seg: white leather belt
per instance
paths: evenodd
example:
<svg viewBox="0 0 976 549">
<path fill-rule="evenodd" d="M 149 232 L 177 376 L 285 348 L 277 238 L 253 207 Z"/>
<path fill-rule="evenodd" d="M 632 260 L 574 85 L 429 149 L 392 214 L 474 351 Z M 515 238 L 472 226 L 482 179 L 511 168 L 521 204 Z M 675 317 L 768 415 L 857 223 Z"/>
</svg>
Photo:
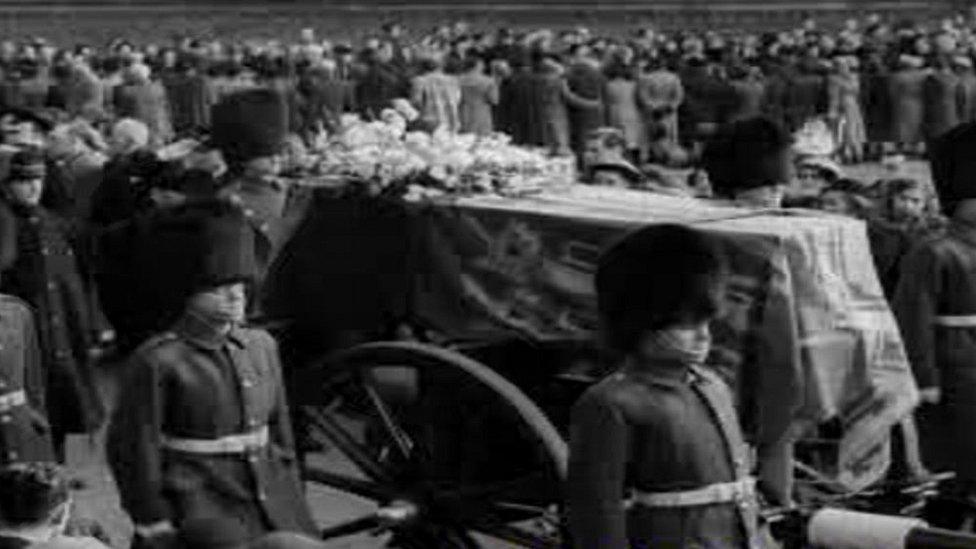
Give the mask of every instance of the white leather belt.
<svg viewBox="0 0 976 549">
<path fill-rule="evenodd" d="M 162 444 L 164 448 L 183 453 L 212 455 L 223 454 L 243 454 L 267 446 L 269 439 L 268 427 L 266 426 L 252 432 L 227 436 L 216 439 L 188 439 L 162 436 Z"/>
<path fill-rule="evenodd" d="M 627 508 L 636 505 L 653 508 L 665 508 L 688 507 L 737 502 L 738 503 L 752 501 L 755 497 L 755 479 L 750 477 L 738 481 L 712 484 L 698 489 L 678 492 L 657 492 L 653 493 L 634 491 L 627 501 Z"/>
<path fill-rule="evenodd" d="M 18 390 L 0 395 L 0 413 L 7 412 L 16 407 L 25 405 L 27 402 L 26 394 L 24 390 Z"/>
<path fill-rule="evenodd" d="M 942 327 L 963 328 L 976 328 L 976 315 L 948 315 L 936 317 L 935 324 Z"/>
</svg>

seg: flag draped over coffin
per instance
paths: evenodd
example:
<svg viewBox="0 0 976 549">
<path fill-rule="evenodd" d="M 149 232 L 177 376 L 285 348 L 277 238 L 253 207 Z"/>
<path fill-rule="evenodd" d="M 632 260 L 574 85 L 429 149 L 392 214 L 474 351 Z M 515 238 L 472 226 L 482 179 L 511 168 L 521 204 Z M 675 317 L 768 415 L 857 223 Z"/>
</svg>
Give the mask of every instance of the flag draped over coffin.
<svg viewBox="0 0 976 549">
<path fill-rule="evenodd" d="M 515 331 L 536 340 L 593 339 L 597 324 L 592 278 L 600 251 L 629 230 L 648 223 L 669 222 L 690 224 L 721 236 L 733 273 L 725 316 L 713 325 L 715 345 L 709 361 L 736 389 L 745 426 L 760 447 L 761 470 L 767 483 L 788 490 L 793 441 L 814 436 L 815 426 L 829 420 L 840 423 L 843 434 L 837 438 L 837 466 L 828 475 L 853 490 L 878 480 L 887 467 L 889 430 L 917 403 L 917 392 L 896 326 L 876 276 L 863 222 L 813 212 L 753 211 L 710 205 L 696 200 L 629 191 L 578 186 L 569 191 L 526 198 L 476 197 L 421 208 L 411 237 L 419 240 L 413 247 L 414 312 L 440 330 L 455 338 L 482 338 L 501 331 Z M 661 268 L 667 268 L 668 257 L 660 257 Z"/>
</svg>

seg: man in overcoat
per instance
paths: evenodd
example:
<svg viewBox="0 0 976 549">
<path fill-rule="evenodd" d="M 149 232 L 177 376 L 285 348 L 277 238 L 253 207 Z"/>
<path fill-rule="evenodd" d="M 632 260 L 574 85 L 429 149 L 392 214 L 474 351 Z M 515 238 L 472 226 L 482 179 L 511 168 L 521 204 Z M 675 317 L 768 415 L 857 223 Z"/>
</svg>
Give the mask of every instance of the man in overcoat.
<svg viewBox="0 0 976 549">
<path fill-rule="evenodd" d="M 55 446 L 59 459 L 63 460 L 65 439 L 68 434 L 94 432 L 102 422 L 104 409 L 94 382 L 90 352 L 93 345 L 89 306 L 72 241 L 72 234 L 65 221 L 40 205 L 46 167 L 40 153 L 28 150 L 15 154 L 11 161 L 10 172 L 3 184 L 3 194 L 16 220 L 17 258 L 2 277 L 0 289 L 29 303 L 36 312 L 45 373 L 46 401 L 52 403 L 49 412 Z"/>
<path fill-rule="evenodd" d="M 132 356 L 126 387 L 108 431 L 108 457 L 124 506 L 135 524 L 137 538 L 150 545 L 172 536 L 185 523 L 205 519 L 227 519 L 236 522 L 250 540 L 269 532 L 281 530 L 312 533 L 315 529 L 305 503 L 297 471 L 292 433 L 276 341 L 265 331 L 245 326 L 246 290 L 255 273 L 253 242 L 245 217 L 237 207 L 223 201 L 211 201 L 169 210 L 154 226 L 149 249 L 138 260 L 145 280 L 165 299 L 160 314 L 172 322 L 171 328 L 145 342 Z"/>
<path fill-rule="evenodd" d="M 976 417 L 976 307 L 976 204 L 976 124 L 967 122 L 935 140 L 929 153 L 933 178 L 944 213 L 951 219 L 946 233 L 921 244 L 903 260 L 901 274 L 892 304 L 921 393 L 923 405 L 919 410 L 923 455 L 927 465 L 936 470 L 947 468 L 956 472 L 960 489 L 971 498 L 976 492 L 976 439 L 972 432 Z"/>
</svg>

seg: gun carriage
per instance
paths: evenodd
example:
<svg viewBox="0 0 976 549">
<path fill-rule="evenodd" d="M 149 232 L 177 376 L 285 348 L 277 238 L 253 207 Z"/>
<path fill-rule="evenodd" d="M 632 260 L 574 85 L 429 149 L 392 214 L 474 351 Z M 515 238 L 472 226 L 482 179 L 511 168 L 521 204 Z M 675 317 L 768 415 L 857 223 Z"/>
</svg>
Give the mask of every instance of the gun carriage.
<svg viewBox="0 0 976 549">
<path fill-rule="evenodd" d="M 629 229 L 652 222 L 685 222 L 721 235 L 733 272 L 727 315 L 713 327 L 716 343 L 708 362 L 733 386 L 746 433 L 756 450 L 758 476 L 769 489 L 793 496 L 796 508 L 767 510 L 766 516 L 787 546 L 809 546 L 807 527 L 824 507 L 917 517 L 938 492 L 937 480 L 916 486 L 885 480 L 891 461 L 891 429 L 916 405 L 917 393 L 896 326 L 873 269 L 862 223 L 803 211 L 752 212 L 630 191 L 578 187 L 519 198 L 483 196 L 413 203 L 380 197 L 350 196 L 330 188 L 305 189 L 304 220 L 278 256 L 265 286 L 264 313 L 276 328 L 290 373 L 293 414 L 305 448 L 304 475 L 314 485 L 309 496 L 337 500 L 351 514 L 324 526 L 326 539 L 370 533 L 392 546 L 413 548 L 498 546 L 545 548 L 565 545 L 560 519 L 561 488 L 566 471 L 569 411 L 576 398 L 609 370 L 595 343 L 596 323 L 591 277 L 600 249 Z M 904 546 L 973 547 L 973 538 L 899 521 Z"/>
</svg>

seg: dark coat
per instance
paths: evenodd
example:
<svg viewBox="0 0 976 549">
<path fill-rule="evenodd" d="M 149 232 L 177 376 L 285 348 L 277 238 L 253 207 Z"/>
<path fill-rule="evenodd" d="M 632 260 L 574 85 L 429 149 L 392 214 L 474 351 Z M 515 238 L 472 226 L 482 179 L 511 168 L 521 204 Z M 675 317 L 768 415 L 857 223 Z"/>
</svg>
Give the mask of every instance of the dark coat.
<svg viewBox="0 0 976 549">
<path fill-rule="evenodd" d="M 919 69 L 908 69 L 895 72 L 888 78 L 888 92 L 891 102 L 891 109 L 889 116 L 891 123 L 891 138 L 893 142 L 911 144 L 922 142 L 923 137 L 922 133 L 926 107 L 924 100 L 925 87 L 928 76 L 926 71 Z"/>
<path fill-rule="evenodd" d="M 566 74 L 566 80 L 570 93 L 588 102 L 596 102 L 592 106 L 576 101 L 569 101 L 569 116 L 571 135 L 571 144 L 574 151 L 581 152 L 584 145 L 586 134 L 605 125 L 605 102 L 606 78 L 599 69 L 583 63 L 579 63 L 570 67 Z"/>
<path fill-rule="evenodd" d="M 897 223 L 882 219 L 876 219 L 868 222 L 868 234 L 875 266 L 886 297 L 890 300 L 893 296 L 899 280 L 903 260 L 918 244 L 939 233 L 941 229 L 936 223 L 915 223 L 911 224 Z"/>
<path fill-rule="evenodd" d="M 765 86 L 762 81 L 753 79 L 730 80 L 728 89 L 727 100 L 722 118 L 723 122 L 729 122 L 746 119 L 760 115 L 763 109 L 763 102 L 765 95 Z"/>
<path fill-rule="evenodd" d="M 713 373 L 697 367 L 688 371 L 684 380 L 650 371 L 623 370 L 587 390 L 573 408 L 570 432 L 570 459 L 567 483 L 569 524 L 574 547 L 586 549 L 717 547 L 757 547 L 756 500 L 682 508 L 649 508 L 637 506 L 625 511 L 624 500 L 628 489 L 651 493 L 692 490 L 713 484 L 733 481 L 749 473 L 746 452 L 728 387 Z"/>
<path fill-rule="evenodd" d="M 827 81 L 823 75 L 812 72 L 800 72 L 794 76 L 788 88 L 786 106 L 788 128 L 792 130 L 799 129 L 806 122 L 816 117 L 826 114 L 827 108 Z"/>
<path fill-rule="evenodd" d="M 528 70 L 521 70 L 504 80 L 500 88 L 500 95 L 497 121 L 500 130 L 511 135 L 515 144 L 541 146 L 545 143 L 541 126 L 542 115 L 536 109 L 540 75 L 535 74 Z"/>
<path fill-rule="evenodd" d="M 4 201 L 0 201 L 0 273 L 11 267 L 16 259 L 17 255 L 16 224 L 16 219 L 13 213 Z"/>
<path fill-rule="evenodd" d="M 891 124 L 890 118 L 892 110 L 889 89 L 889 73 L 879 71 L 865 75 L 862 90 L 866 129 L 869 142 L 880 143 L 892 141 Z"/>
<path fill-rule="evenodd" d="M 235 328 L 226 336 L 217 334 L 212 327 L 186 317 L 169 331 L 144 343 L 132 356 L 128 381 L 110 425 L 107 445 L 109 460 L 121 497 L 122 505 L 138 526 L 170 519 L 176 526 L 193 519 L 229 519 L 237 521 L 252 540 L 270 531 L 285 530 L 309 533 L 315 532 L 298 477 L 293 437 L 276 342 L 268 333 L 258 329 Z M 245 455 L 217 456 L 182 453 L 162 448 L 162 437 L 213 439 L 252 431 L 266 426 L 270 432 L 270 445 Z"/>
<path fill-rule="evenodd" d="M 332 131 L 338 128 L 340 116 L 345 113 L 356 111 L 355 90 L 351 82 L 334 78 L 329 78 L 324 75 L 309 74 L 303 77 L 299 83 L 298 91 L 302 96 L 302 118 L 304 122 L 304 130 L 309 131 L 315 128 L 317 122 L 321 122 L 326 129 Z"/>
<path fill-rule="evenodd" d="M 0 397 L 22 390 L 26 393 L 27 403 L 6 409 L 0 410 L 0 465 L 18 462 L 49 461 L 54 459 L 49 427 L 45 415 L 44 372 L 32 313 L 27 304 L 12 296 L 0 295 Z"/>
<path fill-rule="evenodd" d="M 960 107 L 963 101 L 963 92 L 958 74 L 947 71 L 939 71 L 930 75 L 926 81 L 924 93 L 925 111 L 925 135 L 927 139 L 932 139 L 941 135 L 960 123 Z"/>
<path fill-rule="evenodd" d="M 391 101 L 396 98 L 409 98 L 409 82 L 405 76 L 392 65 L 373 63 L 358 80 L 355 93 L 361 113 L 368 118 L 374 118 L 378 119 L 382 110 L 391 106 Z"/>
<path fill-rule="evenodd" d="M 763 99 L 762 109 L 765 116 L 777 122 L 785 127 L 787 123 L 786 116 L 789 84 L 792 78 L 792 72 L 789 68 L 777 65 L 770 65 L 769 72 L 765 80 L 765 95 Z"/>
<path fill-rule="evenodd" d="M 957 473 L 959 480 L 968 483 L 976 482 L 976 438 L 971 435 L 976 419 L 976 339 L 976 327 L 951 327 L 940 324 L 940 317 L 976 316 L 976 279 L 972 276 L 976 269 L 976 228 L 953 220 L 945 235 L 920 245 L 905 259 L 892 307 L 900 326 L 907 353 L 919 386 L 923 388 L 942 388 L 942 400 L 931 421 L 932 430 L 942 434 L 930 444 L 922 444 L 926 464 L 934 470 L 947 466 Z M 928 426 L 924 422 L 920 431 L 924 437 Z"/>
<path fill-rule="evenodd" d="M 959 73 L 961 93 L 960 100 L 959 111 L 960 123 L 976 121 L 976 73 L 972 69 L 968 69 Z"/>
<path fill-rule="evenodd" d="M 710 73 L 707 67 L 699 67 L 686 67 L 680 74 L 682 84 L 685 92 L 684 101 L 680 106 L 678 119 L 679 133 L 682 137 L 697 140 L 703 139 L 720 122 L 724 91 L 724 84 L 716 77 Z"/>
<path fill-rule="evenodd" d="M 168 97 L 174 131 L 179 135 L 198 128 L 210 128 L 210 108 L 216 103 L 217 93 L 210 77 L 202 74 L 178 74 L 166 80 L 166 92 Z"/>
<path fill-rule="evenodd" d="M 46 377 L 47 402 L 58 403 L 49 410 L 50 421 L 55 433 L 92 432 L 102 423 L 104 410 L 94 383 L 91 361 L 87 354 L 92 345 L 92 331 L 89 304 L 66 222 L 45 209 L 11 205 L 17 220 L 18 257 L 15 263 L 0 279 L 3 291 L 21 298 L 30 304 L 36 312 Z"/>
</svg>

